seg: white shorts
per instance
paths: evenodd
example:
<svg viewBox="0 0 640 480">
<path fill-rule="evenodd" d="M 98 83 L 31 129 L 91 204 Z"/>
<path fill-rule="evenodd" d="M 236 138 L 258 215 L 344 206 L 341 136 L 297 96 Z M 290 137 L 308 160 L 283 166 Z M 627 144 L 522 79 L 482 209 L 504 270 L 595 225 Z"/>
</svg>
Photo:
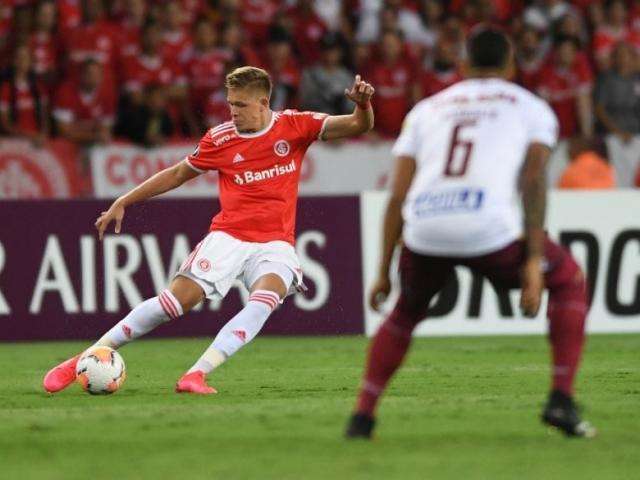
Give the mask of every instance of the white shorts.
<svg viewBox="0 0 640 480">
<path fill-rule="evenodd" d="M 262 276 L 272 273 L 277 275 L 282 279 L 290 294 L 305 289 L 302 280 L 302 271 L 294 247 L 285 241 L 274 241 L 265 243 L 245 242 L 221 231 L 213 231 L 208 234 L 194 249 L 181 266 L 176 275 L 184 276 L 193 280 L 201 286 L 207 298 L 225 297 L 236 279 L 240 279 L 248 290 Z"/>
</svg>

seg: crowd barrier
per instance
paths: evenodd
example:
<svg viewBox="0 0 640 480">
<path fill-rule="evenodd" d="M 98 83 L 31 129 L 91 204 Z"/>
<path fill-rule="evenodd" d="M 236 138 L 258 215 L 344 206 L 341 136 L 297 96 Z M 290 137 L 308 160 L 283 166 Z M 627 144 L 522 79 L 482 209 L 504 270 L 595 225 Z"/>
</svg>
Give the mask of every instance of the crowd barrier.
<svg viewBox="0 0 640 480">
<path fill-rule="evenodd" d="M 119 196 L 155 173 L 179 161 L 194 150 L 196 141 L 173 143 L 161 147 L 145 148 L 117 142 L 93 147 L 87 150 L 77 148 L 72 144 L 63 140 L 49 141 L 39 148 L 24 140 L 12 139 L 0 139 L 0 199 L 62 199 L 79 197 L 112 198 Z M 365 190 L 384 190 L 388 185 L 393 163 L 390 141 L 350 141 L 339 143 L 315 142 L 308 151 L 301 169 L 300 192 L 301 196 L 358 195 Z M 632 187 L 637 181 L 640 164 L 640 136 L 626 144 L 615 137 L 607 137 L 607 143 L 610 160 L 616 170 L 618 185 L 623 188 Z M 173 197 L 210 197 L 218 194 L 217 177 L 216 173 L 206 173 L 167 195 Z M 555 150 L 550 161 L 548 179 L 550 187 L 555 186 L 568 162 L 567 143 L 562 141 Z"/>
</svg>

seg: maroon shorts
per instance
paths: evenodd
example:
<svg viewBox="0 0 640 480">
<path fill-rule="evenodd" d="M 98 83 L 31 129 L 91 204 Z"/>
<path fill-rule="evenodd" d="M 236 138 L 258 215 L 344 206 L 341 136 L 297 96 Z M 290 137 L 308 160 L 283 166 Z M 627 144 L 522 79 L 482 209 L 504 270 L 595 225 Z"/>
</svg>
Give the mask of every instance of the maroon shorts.
<svg viewBox="0 0 640 480">
<path fill-rule="evenodd" d="M 520 271 L 526 257 L 524 241 L 518 240 L 498 251 L 475 257 L 446 257 L 418 254 L 405 247 L 401 251 L 400 265 L 401 293 L 397 307 L 415 314 L 424 315 L 432 298 L 443 289 L 454 273 L 454 266 L 466 266 L 473 272 L 486 278 L 498 289 L 520 288 Z M 545 285 L 551 293 L 575 282 L 576 274 L 580 269 L 571 255 L 565 248 L 546 238 L 544 246 L 544 272 Z"/>
</svg>

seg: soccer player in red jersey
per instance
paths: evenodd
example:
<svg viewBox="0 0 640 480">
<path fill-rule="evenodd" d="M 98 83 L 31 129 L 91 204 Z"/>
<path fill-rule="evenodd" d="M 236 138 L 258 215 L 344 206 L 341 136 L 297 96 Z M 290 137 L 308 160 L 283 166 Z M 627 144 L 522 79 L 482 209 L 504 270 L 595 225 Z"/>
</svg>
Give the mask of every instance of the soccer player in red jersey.
<svg viewBox="0 0 640 480">
<path fill-rule="evenodd" d="M 370 102 L 375 89 L 357 76 L 351 89 L 344 94 L 357 105 L 351 115 L 329 116 L 323 113 L 286 110 L 277 112 L 270 110 L 271 78 L 266 71 L 253 67 L 240 67 L 226 76 L 227 98 L 232 120 L 207 131 L 192 154 L 176 165 L 160 172 L 114 202 L 96 221 L 100 239 L 111 222 L 115 222 L 115 232 L 119 234 L 125 209 L 129 206 L 173 189 L 209 170 L 217 170 L 219 175 L 221 211 L 213 218 L 209 233 L 195 248 L 180 268 L 168 289 L 140 304 L 101 338 L 96 344 L 117 348 L 145 334 L 165 322 L 176 319 L 207 298 L 224 298 L 236 278 L 242 279 L 250 294 L 248 304 L 221 329 L 211 345 L 176 385 L 176 391 L 207 394 L 216 392 L 205 381 L 204 377 L 256 336 L 272 312 L 291 293 L 302 288 L 302 272 L 294 248 L 294 234 L 297 193 L 302 160 L 309 145 L 318 139 L 327 140 L 350 137 L 364 133 L 373 127 L 374 117 Z M 53 368 L 44 378 L 44 389 L 51 393 L 60 391 L 74 381 L 78 355 Z"/>
</svg>

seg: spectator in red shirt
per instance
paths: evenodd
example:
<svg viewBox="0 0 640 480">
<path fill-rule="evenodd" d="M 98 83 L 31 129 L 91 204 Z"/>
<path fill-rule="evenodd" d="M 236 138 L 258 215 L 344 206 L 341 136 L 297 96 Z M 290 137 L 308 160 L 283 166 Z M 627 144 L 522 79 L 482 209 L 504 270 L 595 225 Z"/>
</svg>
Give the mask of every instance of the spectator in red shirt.
<svg viewBox="0 0 640 480">
<path fill-rule="evenodd" d="M 56 3 L 52 0 L 46 0 L 39 3 L 36 8 L 34 28 L 29 40 L 29 44 L 33 60 L 33 69 L 35 73 L 44 84 L 51 85 L 55 82 L 58 70 L 59 49 L 57 40 L 55 36 L 56 18 Z"/>
<path fill-rule="evenodd" d="M 79 81 L 69 80 L 58 91 L 53 111 L 53 116 L 56 123 L 58 132 L 62 137 L 79 144 L 88 144 L 106 142 L 110 140 L 115 113 L 115 100 L 110 89 L 105 86 L 102 66 L 97 60 L 89 59 L 83 63 Z"/>
<path fill-rule="evenodd" d="M 183 19 L 184 13 L 178 0 L 170 0 L 162 7 L 160 19 L 162 30 L 162 35 L 161 48 L 163 56 L 170 62 L 177 62 L 182 61 L 182 56 L 192 47 L 192 41 L 190 33 L 185 27 L 185 22 Z"/>
<path fill-rule="evenodd" d="M 77 81 L 82 66 L 87 59 L 97 60 L 103 67 L 104 82 L 115 91 L 115 74 L 118 51 L 118 41 L 113 25 L 104 18 L 104 12 L 102 0 L 81 0 L 82 22 L 75 27 L 68 30 L 64 35 L 64 47 L 68 72 L 68 76 Z"/>
<path fill-rule="evenodd" d="M 274 0 L 241 0 L 241 4 L 239 10 L 242 24 L 248 35 L 250 41 L 256 46 L 262 45 L 268 40 L 269 34 L 269 28 L 279 8 L 279 3 Z"/>
<path fill-rule="evenodd" d="M 380 57 L 378 61 L 374 60 L 367 76 L 376 89 L 376 94 L 373 99 L 373 106 L 376 113 L 376 123 L 375 128 L 377 132 L 384 136 L 395 136 L 399 133 L 402 122 L 411 105 L 411 100 L 417 96 L 416 91 L 419 87 L 416 81 L 416 74 L 414 66 L 403 55 L 403 45 L 402 34 L 396 30 L 391 30 L 383 33 L 380 43 Z"/>
<path fill-rule="evenodd" d="M 194 26 L 194 41 L 193 46 L 185 56 L 184 63 L 184 71 L 189 84 L 191 103 L 194 108 L 202 110 L 202 105 L 210 94 L 224 86 L 225 65 L 227 58 L 226 52 L 216 47 L 217 39 L 216 31 L 209 20 L 201 17 Z"/>
<path fill-rule="evenodd" d="M 573 37 L 561 36 L 556 39 L 554 52 L 550 61 L 542 71 L 538 88 L 538 94 L 549 102 L 558 117 L 560 126 L 560 137 L 565 138 L 580 134 L 586 137 L 590 137 L 593 129 L 593 109 L 591 96 L 592 86 L 592 75 L 586 57 L 578 55 L 579 41 Z"/>
<path fill-rule="evenodd" d="M 5 134 L 27 138 L 31 140 L 37 145 L 41 145 L 48 133 L 48 104 L 46 95 L 37 82 L 36 77 L 32 70 L 32 61 L 28 45 L 22 44 L 15 47 L 12 65 L 6 79 L 0 86 L 0 126 Z"/>
<path fill-rule="evenodd" d="M 259 58 L 254 49 L 244 40 L 244 34 L 238 22 L 227 22 L 222 25 L 221 42 L 221 49 L 228 63 L 239 66 L 246 65 L 258 65 L 260 62 Z M 227 67 L 227 71 L 231 70 Z"/>
<path fill-rule="evenodd" d="M 80 25 L 82 21 L 81 0 L 56 0 L 58 9 L 58 26 L 60 31 L 64 33 Z"/>
<path fill-rule="evenodd" d="M 459 70 L 458 65 L 459 60 L 456 46 L 442 38 L 435 46 L 432 67 L 423 71 L 420 80 L 420 96 L 414 100 L 418 101 L 421 98 L 428 97 L 435 94 L 459 81 L 463 78 Z"/>
<path fill-rule="evenodd" d="M 188 101 L 186 78 L 182 66 L 165 58 L 162 54 L 161 49 L 162 33 L 158 24 L 152 21 L 148 21 L 143 28 L 140 54 L 126 60 L 124 68 L 124 87 L 125 91 L 119 114 L 126 116 L 128 108 L 134 109 L 143 104 L 144 96 L 144 90 L 152 84 L 162 86 L 166 97 L 173 124 L 180 128 L 184 127 L 192 134 L 196 134 L 197 126 Z"/>
<path fill-rule="evenodd" d="M 292 49 L 291 40 L 286 30 L 280 27 L 276 27 L 271 29 L 268 43 L 266 51 L 266 63 L 263 67 L 272 75 L 273 87 L 271 98 L 271 108 L 274 110 L 282 110 L 297 106 L 297 96 L 301 74 L 297 64 L 292 54 Z"/>
<path fill-rule="evenodd" d="M 528 90 L 533 91 L 537 90 L 540 74 L 546 63 L 546 50 L 542 43 L 540 34 L 536 29 L 529 27 L 525 27 L 518 37 L 516 58 L 518 83 Z"/>
<path fill-rule="evenodd" d="M 142 31 L 141 50 L 139 54 L 126 59 L 124 65 L 124 88 L 129 101 L 135 104 L 142 104 L 142 95 L 144 88 L 152 84 L 159 84 L 165 87 L 168 91 L 170 98 L 184 98 L 186 81 L 179 65 L 168 62 L 160 52 L 161 36 L 161 30 L 157 23 L 150 21 L 145 24 Z"/>
<path fill-rule="evenodd" d="M 141 31 L 146 19 L 147 8 L 144 0 L 126 0 L 124 7 L 124 15 L 119 24 L 119 36 L 118 40 L 119 56 L 119 61 L 123 62 L 127 57 L 131 57 L 139 54 L 141 37 Z"/>
<path fill-rule="evenodd" d="M 626 4 L 623 0 L 611 0 L 607 2 L 605 23 L 594 32 L 592 46 L 596 63 L 598 70 L 603 71 L 610 67 L 610 57 L 614 45 L 620 41 L 626 41 L 632 44 L 638 43 L 636 37 L 638 36 L 631 32 L 628 26 L 628 20 Z"/>
<path fill-rule="evenodd" d="M 289 9 L 286 13 L 286 17 L 290 23 L 295 47 L 300 63 L 305 66 L 316 63 L 320 58 L 321 52 L 320 45 L 320 41 L 327 31 L 327 27 L 319 16 L 315 12 L 313 6 L 313 0 L 299 0 L 295 6 Z"/>
</svg>

